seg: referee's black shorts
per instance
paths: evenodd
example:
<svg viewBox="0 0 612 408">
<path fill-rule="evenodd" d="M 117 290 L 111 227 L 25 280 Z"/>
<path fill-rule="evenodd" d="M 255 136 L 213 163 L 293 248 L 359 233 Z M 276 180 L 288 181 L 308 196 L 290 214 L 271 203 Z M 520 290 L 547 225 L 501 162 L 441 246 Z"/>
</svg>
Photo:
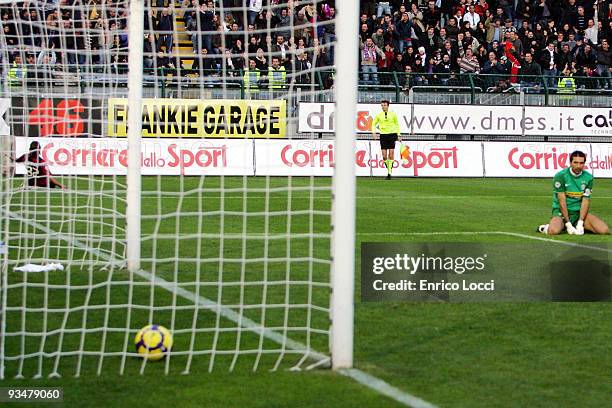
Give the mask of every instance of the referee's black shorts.
<svg viewBox="0 0 612 408">
<path fill-rule="evenodd" d="M 395 147 L 395 143 L 398 139 L 398 135 L 394 133 L 395 134 L 381 134 L 380 137 L 380 143 L 381 149 L 387 150 L 390 149 L 394 149 Z"/>
</svg>

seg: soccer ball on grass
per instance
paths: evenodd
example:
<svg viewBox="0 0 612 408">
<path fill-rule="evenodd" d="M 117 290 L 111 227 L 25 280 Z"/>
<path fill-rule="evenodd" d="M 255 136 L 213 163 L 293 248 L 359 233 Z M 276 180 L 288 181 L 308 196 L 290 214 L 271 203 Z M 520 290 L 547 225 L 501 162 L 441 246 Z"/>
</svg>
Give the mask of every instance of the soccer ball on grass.
<svg viewBox="0 0 612 408">
<path fill-rule="evenodd" d="M 171 350 L 173 343 L 173 339 L 169 330 L 162 326 L 158 325 L 149 325 L 142 328 L 136 335 L 134 340 L 137 352 L 145 358 L 151 361 L 156 361 L 165 357 Z"/>
</svg>

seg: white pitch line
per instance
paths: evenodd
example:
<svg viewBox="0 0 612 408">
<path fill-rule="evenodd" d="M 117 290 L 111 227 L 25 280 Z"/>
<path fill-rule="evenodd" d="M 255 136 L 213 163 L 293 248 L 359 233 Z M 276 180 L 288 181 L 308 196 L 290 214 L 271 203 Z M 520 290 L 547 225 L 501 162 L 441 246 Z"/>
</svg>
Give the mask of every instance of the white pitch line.
<svg viewBox="0 0 612 408">
<path fill-rule="evenodd" d="M 480 231 L 461 231 L 453 232 L 455 231 L 427 232 L 401 232 L 397 231 L 395 232 L 357 232 L 357 235 L 368 235 L 379 236 L 392 235 L 396 236 L 409 235 L 414 235 L 418 236 L 423 235 L 469 235 L 492 234 L 497 234 L 500 232 Z"/>
<path fill-rule="evenodd" d="M 361 232 L 357 232 L 357 235 L 364 236 L 427 236 L 436 235 L 440 236 L 449 235 L 502 235 L 518 237 L 528 239 L 554 243 L 567 246 L 594 250 L 608 253 L 612 253 L 612 249 L 570 242 L 549 238 L 534 236 L 518 233 L 502 231 L 459 231 L 457 232 L 384 232 L 386 233 L 379 232 L 373 233 Z"/>
<path fill-rule="evenodd" d="M 428 199 L 432 200 L 439 199 L 467 199 L 482 198 L 486 199 L 529 198 L 552 199 L 552 194 L 548 195 L 455 195 L 453 196 L 443 195 L 423 196 L 415 195 L 410 191 L 406 191 L 406 194 L 400 195 L 384 196 L 385 199 L 401 198 L 420 199 Z M 182 198 L 185 199 L 211 200 L 222 199 L 245 199 L 244 195 L 225 195 L 221 196 L 213 195 L 202 195 L 201 197 L 189 195 Z M 268 195 L 246 195 L 246 200 L 263 198 L 274 199 L 287 199 L 287 195 L 279 195 L 277 193 Z M 381 196 L 371 196 L 367 195 L 359 196 L 358 194 L 357 199 L 379 199 L 384 198 Z M 311 197 L 316 200 L 322 200 L 324 199 L 331 200 L 331 195 L 323 196 L 320 195 Z M 298 194 L 293 193 L 292 198 L 310 198 L 310 195 Z M 596 199 L 612 199 L 612 196 L 597 196 Z M 154 197 L 158 197 L 156 194 Z"/>
<path fill-rule="evenodd" d="M 211 311 L 216 312 L 234 323 L 241 323 L 243 327 L 254 331 L 279 344 L 284 344 L 293 350 L 307 350 L 306 345 L 290 339 L 284 335 L 261 326 L 247 317 L 242 316 L 233 310 L 202 296 L 199 296 L 182 288 L 177 287 L 175 283 L 169 282 L 146 271 L 140 270 L 134 273 L 147 280 L 172 293 L 196 303 L 204 306 Z M 383 380 L 357 369 L 353 368 L 337 371 L 342 375 L 349 377 L 361 384 L 408 407 L 417 408 L 435 408 L 435 406 L 419 398 L 392 386 Z M 83 250 L 94 254 L 109 261 L 114 259 L 94 248 L 91 248 L 67 235 L 58 233 L 35 221 L 24 219 L 13 213 L 5 211 L 9 217 L 20 220 L 48 234 L 52 233 L 57 237 Z M 307 356 L 319 362 L 324 362 L 331 358 L 312 349 L 308 349 Z"/>
<path fill-rule="evenodd" d="M 339 373 L 348 377 L 349 377 L 373 390 L 407 406 L 415 408 L 435 408 L 436 406 L 430 403 L 412 395 L 406 393 L 376 377 L 357 369 L 339 369 Z"/>
<path fill-rule="evenodd" d="M 589 249 L 608 253 L 612 253 L 612 249 L 608 249 L 606 248 L 589 245 L 581 244 L 573 242 L 569 242 L 555 239 L 528 235 L 519 233 L 509 232 L 503 232 L 504 235 L 519 237 L 529 239 L 541 241 L 557 243 L 558 244 L 573 247 Z"/>
</svg>

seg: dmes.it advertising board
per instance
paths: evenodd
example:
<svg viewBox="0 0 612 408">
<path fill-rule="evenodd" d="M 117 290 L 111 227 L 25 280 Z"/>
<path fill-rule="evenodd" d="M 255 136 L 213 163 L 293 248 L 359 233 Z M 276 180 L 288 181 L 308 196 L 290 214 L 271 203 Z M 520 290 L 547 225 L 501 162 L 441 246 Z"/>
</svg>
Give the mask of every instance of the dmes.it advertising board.
<svg viewBox="0 0 612 408">
<path fill-rule="evenodd" d="M 514 106 L 458 105 L 401 104 L 392 104 L 390 109 L 397 114 L 401 133 L 406 134 L 435 134 L 501 135 L 518 136 L 524 135 L 545 136 L 612 136 L 612 108 L 594 108 Z M 299 132 L 332 133 L 335 128 L 335 105 L 331 103 L 310 103 L 304 102 L 299 105 Z M 381 112 L 380 104 L 358 104 L 355 119 L 355 130 L 360 133 L 369 133 L 375 116 Z"/>
</svg>

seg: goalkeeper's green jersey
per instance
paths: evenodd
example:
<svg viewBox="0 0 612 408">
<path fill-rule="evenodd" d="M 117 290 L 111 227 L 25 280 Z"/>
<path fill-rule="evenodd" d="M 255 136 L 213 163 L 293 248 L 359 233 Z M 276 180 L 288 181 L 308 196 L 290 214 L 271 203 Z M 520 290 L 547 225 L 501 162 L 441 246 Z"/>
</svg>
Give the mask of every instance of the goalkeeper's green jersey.
<svg viewBox="0 0 612 408">
<path fill-rule="evenodd" d="M 581 207 L 582 198 L 590 199 L 593 185 L 593 176 L 589 173 L 583 170 L 581 174 L 577 176 L 572 173 L 569 167 L 556 173 L 553 180 L 553 210 L 560 210 L 559 199 L 558 201 L 557 193 L 565 193 L 568 212 L 579 212 Z"/>
<path fill-rule="evenodd" d="M 376 125 L 379 125 L 380 133 L 383 134 L 400 134 L 400 128 L 398 118 L 396 114 L 391 111 L 386 112 L 382 111 L 377 115 L 372 123 L 372 130 L 376 129 Z"/>
</svg>

